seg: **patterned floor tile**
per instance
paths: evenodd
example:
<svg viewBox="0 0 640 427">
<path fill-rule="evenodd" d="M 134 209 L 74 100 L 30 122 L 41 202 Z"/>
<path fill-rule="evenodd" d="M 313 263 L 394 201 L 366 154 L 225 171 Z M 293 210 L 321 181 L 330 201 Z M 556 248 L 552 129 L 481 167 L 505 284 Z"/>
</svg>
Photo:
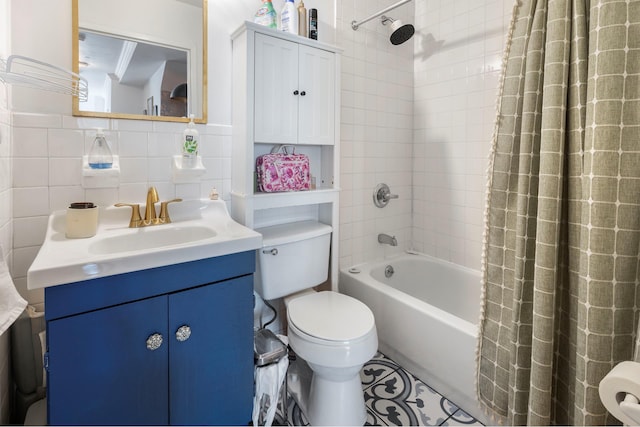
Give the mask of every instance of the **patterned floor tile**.
<svg viewBox="0 0 640 427">
<path fill-rule="evenodd" d="M 442 424 L 444 426 L 457 426 L 464 425 L 483 426 L 483 424 L 478 421 L 473 417 L 465 412 L 461 409 L 458 409 L 453 415 Z"/>
<path fill-rule="evenodd" d="M 388 425 L 440 425 L 459 409 L 424 383 L 404 370 L 400 369 L 393 372 L 365 389 L 365 402 L 368 408 L 377 415 Z"/>
<path fill-rule="evenodd" d="M 361 371 L 360 375 L 363 387 L 363 389 L 377 382 L 392 373 L 401 368 L 401 367 L 380 352 L 377 352 L 375 356 L 370 361 L 366 363 Z"/>
<path fill-rule="evenodd" d="M 483 425 L 467 414 L 453 403 L 432 389 L 426 384 L 402 368 L 383 354 L 378 352 L 363 368 L 360 374 L 367 411 L 366 425 L 371 426 L 416 425 L 434 426 L 439 425 L 447 426 L 460 425 Z M 275 421 L 280 425 L 305 426 L 309 425 L 304 415 L 293 399 L 289 396 L 287 404 L 287 410 L 286 419 L 280 410 Z"/>
</svg>

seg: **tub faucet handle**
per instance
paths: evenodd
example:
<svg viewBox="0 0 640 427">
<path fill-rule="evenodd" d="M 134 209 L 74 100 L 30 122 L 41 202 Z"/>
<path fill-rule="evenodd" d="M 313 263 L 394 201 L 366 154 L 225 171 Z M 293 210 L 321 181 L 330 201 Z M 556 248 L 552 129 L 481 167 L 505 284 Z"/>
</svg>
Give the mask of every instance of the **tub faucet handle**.
<svg viewBox="0 0 640 427">
<path fill-rule="evenodd" d="M 374 191 L 373 196 L 373 200 L 376 207 L 382 208 L 386 206 L 391 199 L 397 199 L 400 197 L 395 194 L 391 194 L 390 187 L 386 184 L 382 183 L 382 184 L 377 185 Z"/>
<path fill-rule="evenodd" d="M 388 202 L 389 200 L 394 199 L 398 199 L 399 197 L 399 195 L 392 194 L 388 193 L 385 193 L 383 196 L 383 200 Z"/>
</svg>

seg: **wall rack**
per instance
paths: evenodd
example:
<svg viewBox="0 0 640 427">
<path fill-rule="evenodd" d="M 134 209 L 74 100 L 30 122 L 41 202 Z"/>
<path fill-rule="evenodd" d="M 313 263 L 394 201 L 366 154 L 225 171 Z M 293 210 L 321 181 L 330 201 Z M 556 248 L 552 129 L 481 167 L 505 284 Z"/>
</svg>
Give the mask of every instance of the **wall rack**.
<svg viewBox="0 0 640 427">
<path fill-rule="evenodd" d="M 15 55 L 11 55 L 6 60 L 0 59 L 0 81 L 6 84 L 26 87 L 70 95 L 78 97 L 80 101 L 86 101 L 88 98 L 88 83 L 86 79 L 77 74 L 59 67 L 31 58 L 25 56 Z"/>
</svg>

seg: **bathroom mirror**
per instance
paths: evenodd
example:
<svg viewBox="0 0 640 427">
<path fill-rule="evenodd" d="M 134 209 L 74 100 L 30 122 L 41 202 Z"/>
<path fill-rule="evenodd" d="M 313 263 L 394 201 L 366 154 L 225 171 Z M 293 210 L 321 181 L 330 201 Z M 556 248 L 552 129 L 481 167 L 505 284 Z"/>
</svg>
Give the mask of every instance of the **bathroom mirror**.
<svg viewBox="0 0 640 427">
<path fill-rule="evenodd" d="M 88 80 L 88 100 L 82 103 L 77 97 L 73 97 L 73 114 L 77 116 L 186 122 L 190 114 L 194 115 L 196 123 L 207 123 L 207 0 L 72 0 L 73 71 Z"/>
</svg>

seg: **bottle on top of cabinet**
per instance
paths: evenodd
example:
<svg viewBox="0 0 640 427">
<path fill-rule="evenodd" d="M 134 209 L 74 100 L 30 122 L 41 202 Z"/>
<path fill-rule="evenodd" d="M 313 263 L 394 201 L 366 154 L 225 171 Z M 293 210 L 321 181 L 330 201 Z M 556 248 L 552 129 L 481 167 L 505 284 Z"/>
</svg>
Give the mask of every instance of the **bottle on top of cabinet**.
<svg viewBox="0 0 640 427">
<path fill-rule="evenodd" d="M 308 31 L 309 33 L 308 37 L 311 39 L 317 40 L 318 38 L 318 13 L 317 9 L 313 8 L 309 10 L 309 27 Z"/>
<path fill-rule="evenodd" d="M 286 0 L 281 13 L 281 30 L 293 34 L 298 34 L 298 12 L 294 4 L 294 0 Z"/>
<path fill-rule="evenodd" d="M 303 37 L 307 37 L 307 9 L 305 8 L 303 0 L 300 1 L 297 7 L 298 15 L 298 35 Z"/>
<path fill-rule="evenodd" d="M 277 29 L 277 15 L 272 3 L 271 0 L 262 0 L 262 6 L 259 8 L 254 17 L 254 22 L 258 24 L 266 26 L 270 28 Z"/>
</svg>

